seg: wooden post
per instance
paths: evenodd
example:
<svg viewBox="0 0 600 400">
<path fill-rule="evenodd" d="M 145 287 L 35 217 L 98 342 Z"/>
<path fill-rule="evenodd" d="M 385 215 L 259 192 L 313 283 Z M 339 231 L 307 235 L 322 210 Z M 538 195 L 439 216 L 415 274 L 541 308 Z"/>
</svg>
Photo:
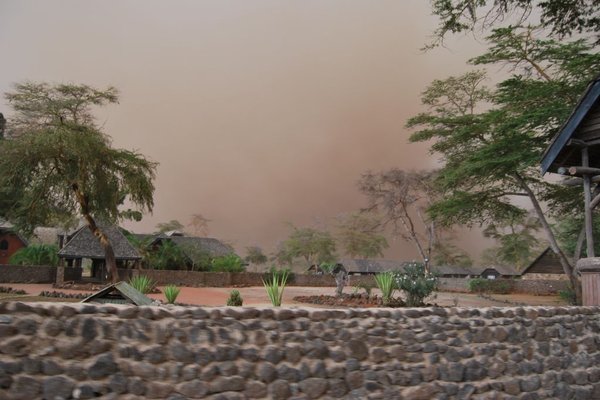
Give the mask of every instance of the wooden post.
<svg viewBox="0 0 600 400">
<path fill-rule="evenodd" d="M 62 265 L 56 266 L 56 270 L 55 287 L 61 288 L 64 284 L 65 267 Z"/>
<path fill-rule="evenodd" d="M 595 257 L 594 250 L 593 229 L 592 212 L 593 210 L 591 206 L 591 176 L 588 174 L 583 174 L 583 181 L 584 193 L 585 219 L 586 241 L 587 257 L 591 258 Z M 589 161 L 588 148 L 585 146 L 582 150 L 582 166 L 585 168 L 589 167 Z"/>
<path fill-rule="evenodd" d="M 586 258 L 580 259 L 577 263 L 577 270 L 581 273 L 582 291 L 582 305 L 587 306 L 596 306 L 600 305 L 600 257 L 593 258 Z"/>
</svg>

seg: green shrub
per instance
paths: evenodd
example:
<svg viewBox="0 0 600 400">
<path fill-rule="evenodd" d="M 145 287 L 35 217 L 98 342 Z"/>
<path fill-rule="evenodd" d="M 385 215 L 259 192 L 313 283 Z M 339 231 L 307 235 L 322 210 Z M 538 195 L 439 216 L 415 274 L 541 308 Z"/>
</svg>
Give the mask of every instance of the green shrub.
<svg viewBox="0 0 600 400">
<path fill-rule="evenodd" d="M 147 294 L 151 292 L 154 288 L 156 284 L 152 279 L 146 276 L 142 275 L 138 275 L 130 279 L 128 283 L 137 290 L 143 294 Z"/>
<path fill-rule="evenodd" d="M 160 246 L 154 249 L 148 250 L 144 252 L 144 263 L 153 269 L 180 269 L 185 267 L 187 261 L 186 257 L 180 247 L 170 240 L 163 240 Z"/>
<path fill-rule="evenodd" d="M 224 256 L 213 258 L 211 265 L 211 272 L 243 272 L 244 269 L 241 258 L 234 254 L 230 254 Z"/>
<path fill-rule="evenodd" d="M 227 300 L 227 306 L 242 306 L 243 304 L 243 299 L 239 291 L 234 289 L 230 293 L 229 297 Z"/>
<path fill-rule="evenodd" d="M 481 278 L 475 278 L 468 281 L 468 285 L 469 291 L 477 293 L 502 294 L 507 294 L 511 293 L 513 287 L 510 281 L 502 279 L 494 280 L 487 279 Z"/>
<path fill-rule="evenodd" d="M 379 289 L 381 290 L 383 303 L 384 305 L 388 305 L 392 299 L 394 293 L 397 288 L 396 279 L 396 274 L 393 272 L 385 272 L 374 275 L 375 281 Z"/>
<path fill-rule="evenodd" d="M 12 255 L 9 261 L 11 264 L 18 265 L 38 265 L 57 266 L 59 261 L 58 255 L 58 247 L 54 245 L 38 244 L 33 244 L 20 249 Z"/>
<path fill-rule="evenodd" d="M 403 291 L 406 297 L 406 304 L 410 307 L 424 306 L 424 300 L 437 290 L 438 279 L 436 275 L 426 271 L 424 265 L 420 263 L 413 262 L 408 264 L 405 268 L 403 273 L 396 273 L 396 283 L 399 289 Z"/>
<path fill-rule="evenodd" d="M 558 293 L 560 298 L 568 304 L 571 305 L 577 305 L 577 301 L 575 292 L 572 287 L 569 286 L 568 288 L 564 290 L 560 290 Z"/>
<path fill-rule="evenodd" d="M 174 285 L 167 285 L 163 290 L 163 292 L 169 304 L 174 304 L 176 300 L 176 299 L 180 293 L 180 288 Z"/>
<path fill-rule="evenodd" d="M 268 282 L 263 279 L 263 284 L 270 300 L 273 306 L 278 307 L 281 305 L 283 293 L 287 282 L 288 277 L 288 273 L 285 269 L 281 275 L 273 274 L 271 278 Z"/>
<path fill-rule="evenodd" d="M 323 272 L 324 273 L 329 274 L 333 273 L 332 272 L 335 268 L 336 264 L 334 263 L 328 263 L 324 262 L 320 264 L 319 267 Z"/>
</svg>

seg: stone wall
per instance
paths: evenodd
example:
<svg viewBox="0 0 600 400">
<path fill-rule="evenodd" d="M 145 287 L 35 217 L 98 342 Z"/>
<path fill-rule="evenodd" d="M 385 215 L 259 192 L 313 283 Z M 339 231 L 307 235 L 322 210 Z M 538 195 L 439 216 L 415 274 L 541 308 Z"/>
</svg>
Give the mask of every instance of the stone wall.
<svg viewBox="0 0 600 400">
<path fill-rule="evenodd" d="M 514 280 L 514 293 L 525 293 L 537 295 L 550 295 L 557 294 L 559 291 L 566 290 L 570 287 L 570 282 L 567 280 L 521 280 Z"/>
<path fill-rule="evenodd" d="M 523 279 L 506 279 L 505 281 L 510 283 L 512 289 L 511 292 L 516 293 L 540 295 L 556 295 L 559 291 L 568 289 L 570 286 L 570 282 L 566 280 L 541 279 L 537 280 Z M 439 291 L 454 292 L 469 292 L 468 285 L 468 279 L 458 278 L 440 278 L 439 287 Z"/>
<path fill-rule="evenodd" d="M 600 307 L 560 308 L 507 308 L 465 309 L 457 308 L 328 310 L 324 309 L 174 308 L 46 304 L 0 303 L 0 398 L 37 399 L 74 398 L 186 398 L 235 399 L 251 398 L 288 399 L 346 398 L 357 399 L 543 399 L 600 399 Z"/>
<path fill-rule="evenodd" d="M 56 267 L 48 266 L 33 266 L 11 265 L 0 265 L 0 283 L 54 283 L 56 276 Z"/>
</svg>

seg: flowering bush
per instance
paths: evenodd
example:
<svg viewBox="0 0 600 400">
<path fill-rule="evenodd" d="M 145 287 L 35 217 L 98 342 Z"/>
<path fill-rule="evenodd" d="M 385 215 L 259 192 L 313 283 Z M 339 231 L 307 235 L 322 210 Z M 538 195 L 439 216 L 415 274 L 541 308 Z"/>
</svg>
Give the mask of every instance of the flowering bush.
<svg viewBox="0 0 600 400">
<path fill-rule="evenodd" d="M 424 306 L 424 300 L 437 290 L 438 280 L 437 276 L 434 274 L 426 271 L 424 265 L 416 262 L 411 262 L 404 269 L 404 273 L 398 273 L 396 276 L 397 287 L 405 293 L 407 306 L 411 307 Z"/>
</svg>

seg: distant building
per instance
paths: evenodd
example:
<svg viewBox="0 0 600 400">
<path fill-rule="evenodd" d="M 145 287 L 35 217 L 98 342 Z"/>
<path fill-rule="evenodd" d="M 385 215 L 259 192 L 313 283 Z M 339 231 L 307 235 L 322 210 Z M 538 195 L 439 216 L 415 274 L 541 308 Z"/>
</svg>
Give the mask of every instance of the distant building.
<svg viewBox="0 0 600 400">
<path fill-rule="evenodd" d="M 523 279 L 539 279 L 560 280 L 564 280 L 568 279 L 556 254 L 548 247 L 533 261 L 522 272 Z"/>
<path fill-rule="evenodd" d="M 22 237 L 19 233 L 14 230 L 12 225 L 6 222 L 0 221 L 0 264 L 9 264 L 9 261 L 13 254 L 22 248 L 26 247 L 28 244 L 26 239 Z"/>
<path fill-rule="evenodd" d="M 60 250 L 57 254 L 68 266 L 81 267 L 83 259 L 88 259 L 92 261 L 90 279 L 104 281 L 107 275 L 107 269 L 105 263 L 105 252 L 99 240 L 90 230 L 88 226 L 83 226 L 78 229 Z M 129 242 L 118 227 L 112 226 L 102 226 L 101 228 L 108 237 L 113 248 L 118 268 L 134 267 L 142 259 L 137 251 Z"/>
<path fill-rule="evenodd" d="M 211 258 L 231 255 L 235 255 L 234 249 L 230 246 L 217 239 L 204 237 L 186 236 L 182 233 L 177 231 L 172 231 L 160 234 L 151 239 L 148 247 L 152 249 L 157 249 L 165 242 L 170 242 L 179 247 L 189 261 L 190 265 L 194 263 L 196 258 L 200 255 L 205 254 Z M 145 236 L 135 235 L 144 238 L 148 241 L 148 237 L 144 235 Z"/>
<path fill-rule="evenodd" d="M 500 279 L 498 278 L 506 279 L 515 278 L 521 275 L 515 268 L 507 266 L 502 266 L 496 265 L 498 266 L 492 266 L 486 267 L 480 272 L 479 277 L 486 279 Z"/>
<path fill-rule="evenodd" d="M 469 267 L 443 265 L 437 266 L 431 266 L 431 271 L 441 277 L 448 278 L 466 278 L 475 277 L 480 275 L 479 271 L 475 271 L 473 268 Z"/>
<path fill-rule="evenodd" d="M 391 260 L 356 259 L 341 259 L 338 263 L 344 266 L 349 275 L 372 275 L 383 272 L 394 271 L 403 272 L 406 262 Z"/>
</svg>

